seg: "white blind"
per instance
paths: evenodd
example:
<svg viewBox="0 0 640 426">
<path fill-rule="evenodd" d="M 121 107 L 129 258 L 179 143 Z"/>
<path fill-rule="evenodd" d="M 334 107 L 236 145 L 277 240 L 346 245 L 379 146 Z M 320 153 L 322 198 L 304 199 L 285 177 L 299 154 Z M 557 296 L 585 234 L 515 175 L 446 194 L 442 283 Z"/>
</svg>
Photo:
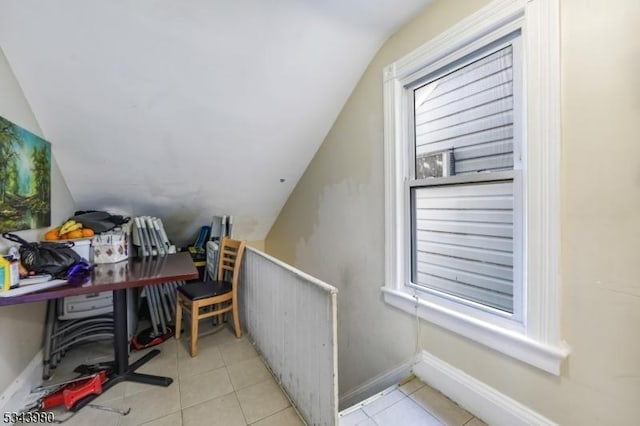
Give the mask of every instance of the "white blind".
<svg viewBox="0 0 640 426">
<path fill-rule="evenodd" d="M 452 150 L 454 163 L 454 173 L 459 174 L 490 170 L 501 170 L 513 168 L 513 117 L 514 113 L 513 80 L 513 47 L 510 45 L 456 70 L 415 90 L 415 142 L 416 180 L 429 175 L 421 176 L 421 171 L 426 165 L 425 157 L 437 152 Z"/>
<path fill-rule="evenodd" d="M 475 183 L 414 188 L 414 255 L 413 282 L 418 285 L 463 298 L 509 312 L 513 312 L 513 274 L 514 260 L 513 247 L 514 201 L 512 180 L 494 183 Z"/>
<path fill-rule="evenodd" d="M 416 285 L 478 303 L 510 313 L 514 312 L 514 231 L 515 216 L 513 179 L 497 181 L 491 179 L 491 172 L 514 170 L 514 94 L 514 75 L 514 46 L 510 44 L 491 53 L 479 55 L 477 60 L 455 69 L 415 89 L 415 179 L 412 183 L 412 281 Z M 451 175 L 469 175 L 469 182 L 458 179 L 456 184 L 438 180 Z M 434 179 L 427 185 L 421 184 L 420 179 Z"/>
</svg>

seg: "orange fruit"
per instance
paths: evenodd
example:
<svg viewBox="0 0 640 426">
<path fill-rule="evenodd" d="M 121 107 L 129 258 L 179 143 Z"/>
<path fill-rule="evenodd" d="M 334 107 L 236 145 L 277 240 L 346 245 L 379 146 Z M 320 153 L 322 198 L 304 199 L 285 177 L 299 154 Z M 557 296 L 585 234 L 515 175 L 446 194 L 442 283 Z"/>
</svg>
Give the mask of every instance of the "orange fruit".
<svg viewBox="0 0 640 426">
<path fill-rule="evenodd" d="M 58 229 L 60 228 L 56 228 L 49 231 L 45 234 L 45 240 L 58 240 L 59 238 L 58 233 Z"/>
<path fill-rule="evenodd" d="M 88 228 L 84 228 L 83 227 L 82 232 L 83 237 L 91 237 L 95 235 L 95 233 L 92 229 Z"/>
<path fill-rule="evenodd" d="M 71 239 L 82 238 L 83 236 L 82 230 L 78 229 L 67 233 L 68 237 L 67 238 Z"/>
<path fill-rule="evenodd" d="M 61 235 L 60 234 L 59 239 L 69 239 L 69 233 L 66 233 Z"/>
</svg>

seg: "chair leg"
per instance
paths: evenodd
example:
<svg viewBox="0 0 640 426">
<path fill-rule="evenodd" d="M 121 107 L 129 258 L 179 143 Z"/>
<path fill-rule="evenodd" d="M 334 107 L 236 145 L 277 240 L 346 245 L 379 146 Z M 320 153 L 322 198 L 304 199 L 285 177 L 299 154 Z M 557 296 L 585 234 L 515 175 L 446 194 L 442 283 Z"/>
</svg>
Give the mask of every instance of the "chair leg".
<svg viewBox="0 0 640 426">
<path fill-rule="evenodd" d="M 176 339 L 180 339 L 181 334 L 182 320 L 182 307 L 180 302 L 180 298 L 178 295 L 178 298 L 176 302 L 176 312 L 175 331 L 175 335 Z"/>
<path fill-rule="evenodd" d="M 240 327 L 240 324 L 238 312 L 237 300 L 234 298 L 232 301 L 232 309 L 234 324 L 235 333 L 237 338 L 240 338 L 242 335 L 242 331 Z"/>
<path fill-rule="evenodd" d="M 219 314 L 215 316 L 216 325 L 219 326 L 223 324 L 223 314 Z M 220 304 L 216 304 L 218 305 L 215 305 L 214 309 L 219 309 L 221 305 Z"/>
<path fill-rule="evenodd" d="M 199 307 L 197 302 L 193 302 L 191 309 L 191 357 L 195 357 L 197 354 L 198 326 L 199 320 Z"/>
</svg>

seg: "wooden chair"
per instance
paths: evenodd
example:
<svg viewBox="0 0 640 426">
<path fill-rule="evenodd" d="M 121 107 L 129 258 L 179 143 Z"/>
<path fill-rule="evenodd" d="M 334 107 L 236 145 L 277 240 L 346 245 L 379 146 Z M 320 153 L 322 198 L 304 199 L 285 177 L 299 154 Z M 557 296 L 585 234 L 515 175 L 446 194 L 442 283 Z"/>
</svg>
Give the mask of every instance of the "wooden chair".
<svg viewBox="0 0 640 426">
<path fill-rule="evenodd" d="M 182 316 L 182 309 L 188 310 L 191 317 L 191 356 L 195 357 L 197 353 L 198 325 L 199 320 L 215 316 L 221 317 L 224 313 L 232 311 L 236 337 L 240 338 L 242 334 L 238 315 L 237 290 L 240 267 L 245 247 L 245 242 L 231 239 L 224 237 L 220 246 L 218 258 L 217 280 L 209 281 L 188 283 L 178 288 L 177 292 L 176 323 L 175 331 L 176 339 L 180 339 Z M 200 308 L 212 306 L 212 311 L 200 313 Z"/>
</svg>

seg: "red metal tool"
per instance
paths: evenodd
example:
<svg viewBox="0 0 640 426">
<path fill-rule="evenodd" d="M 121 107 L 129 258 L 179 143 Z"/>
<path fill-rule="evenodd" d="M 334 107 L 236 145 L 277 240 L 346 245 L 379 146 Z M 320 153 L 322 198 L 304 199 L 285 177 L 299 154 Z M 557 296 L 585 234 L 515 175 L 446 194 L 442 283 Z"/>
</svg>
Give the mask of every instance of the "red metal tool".
<svg viewBox="0 0 640 426">
<path fill-rule="evenodd" d="M 56 406 L 64 405 L 67 410 L 70 410 L 76 402 L 85 397 L 92 394 L 100 394 L 102 391 L 102 384 L 107 380 L 107 373 L 103 370 L 96 375 L 85 380 L 77 381 L 67 384 L 62 388 L 44 397 L 41 404 L 40 410 L 48 410 Z"/>
</svg>

